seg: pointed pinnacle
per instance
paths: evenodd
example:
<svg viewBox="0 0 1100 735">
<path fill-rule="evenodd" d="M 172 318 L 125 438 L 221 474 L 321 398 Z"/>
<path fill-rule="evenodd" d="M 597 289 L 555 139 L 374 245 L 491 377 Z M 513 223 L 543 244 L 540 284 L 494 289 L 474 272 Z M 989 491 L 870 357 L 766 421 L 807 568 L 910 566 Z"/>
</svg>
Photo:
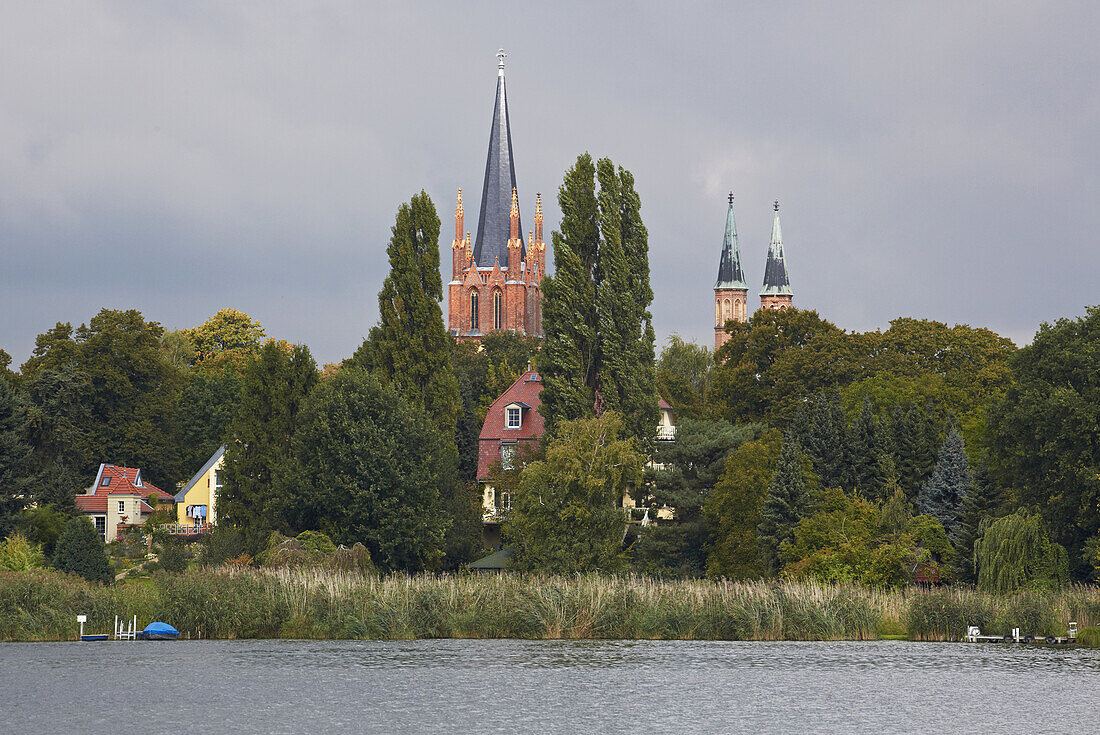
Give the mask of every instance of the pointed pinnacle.
<svg viewBox="0 0 1100 735">
<path fill-rule="evenodd" d="M 463 210 L 462 189 L 459 187 L 458 191 L 456 207 L 456 215 L 463 215 Z"/>
<path fill-rule="evenodd" d="M 513 217 L 518 217 L 518 200 L 517 191 L 514 186 L 512 190 L 512 195 L 511 210 L 510 215 Z"/>
<path fill-rule="evenodd" d="M 536 193 L 536 211 L 535 215 L 536 219 L 541 220 L 543 216 L 541 198 L 541 193 Z"/>
</svg>

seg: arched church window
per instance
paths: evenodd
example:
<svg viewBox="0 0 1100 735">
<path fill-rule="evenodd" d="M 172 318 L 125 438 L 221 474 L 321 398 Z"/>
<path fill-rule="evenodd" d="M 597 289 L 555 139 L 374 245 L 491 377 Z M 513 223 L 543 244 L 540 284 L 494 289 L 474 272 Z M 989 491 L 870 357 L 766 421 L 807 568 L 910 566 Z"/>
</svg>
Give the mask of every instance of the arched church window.
<svg viewBox="0 0 1100 735">
<path fill-rule="evenodd" d="M 716 299 L 715 304 L 715 326 L 722 326 L 721 315 L 721 304 L 720 299 Z"/>
<path fill-rule="evenodd" d="M 479 295 L 477 290 L 473 289 L 470 293 L 470 327 L 471 331 L 477 330 L 479 327 L 479 314 L 478 305 Z"/>
<path fill-rule="evenodd" d="M 501 323 L 502 319 L 501 297 L 502 297 L 501 291 L 498 288 L 493 294 L 494 329 L 499 331 L 502 327 Z"/>
<path fill-rule="evenodd" d="M 724 300 L 724 316 L 723 323 L 730 320 L 732 318 L 731 303 L 728 298 Z"/>
<path fill-rule="evenodd" d="M 734 318 L 738 320 L 743 320 L 742 303 L 739 299 L 735 299 L 734 304 Z"/>
</svg>

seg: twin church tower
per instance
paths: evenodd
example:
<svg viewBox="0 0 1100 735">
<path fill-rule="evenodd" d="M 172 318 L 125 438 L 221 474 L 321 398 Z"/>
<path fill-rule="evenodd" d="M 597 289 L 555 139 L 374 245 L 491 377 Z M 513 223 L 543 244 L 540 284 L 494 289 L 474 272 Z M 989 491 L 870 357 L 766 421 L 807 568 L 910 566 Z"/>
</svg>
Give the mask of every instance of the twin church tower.
<svg viewBox="0 0 1100 735">
<path fill-rule="evenodd" d="M 748 288 L 742 268 L 733 205 L 734 196 L 730 193 L 722 251 L 717 280 L 715 284 L 715 350 L 719 348 L 730 338 L 724 327 L 729 320 L 746 322 L 748 318 Z M 762 288 L 759 294 L 761 309 L 786 309 L 792 307 L 793 297 L 787 270 L 777 201 L 774 205 L 773 223 Z"/>
<path fill-rule="evenodd" d="M 504 70 L 505 52 L 498 52 L 498 79 L 476 235 L 474 240 L 466 230 L 462 194 L 459 188 L 455 212 L 455 235 L 452 244 L 452 278 L 448 285 L 448 329 L 456 339 L 477 339 L 491 331 L 508 331 L 543 337 L 540 281 L 545 274 L 546 259 L 541 196 L 537 193 L 533 229 L 523 238 L 511 138 Z M 726 321 L 748 321 L 747 288 L 742 268 L 731 193 L 715 295 L 715 349 L 729 338 L 724 329 Z M 777 202 L 763 284 L 760 294 L 760 308 L 785 309 L 792 305 L 792 294 L 786 269 Z"/>
</svg>

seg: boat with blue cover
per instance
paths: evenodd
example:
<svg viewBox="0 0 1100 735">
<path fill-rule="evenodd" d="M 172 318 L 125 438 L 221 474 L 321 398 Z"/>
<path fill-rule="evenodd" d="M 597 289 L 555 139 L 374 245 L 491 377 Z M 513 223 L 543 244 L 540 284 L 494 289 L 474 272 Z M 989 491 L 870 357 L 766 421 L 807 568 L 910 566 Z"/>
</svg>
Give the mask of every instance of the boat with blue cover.
<svg viewBox="0 0 1100 735">
<path fill-rule="evenodd" d="M 177 640 L 180 634 L 179 631 L 169 624 L 161 622 L 152 622 L 143 629 L 137 636 L 140 640 Z"/>
</svg>

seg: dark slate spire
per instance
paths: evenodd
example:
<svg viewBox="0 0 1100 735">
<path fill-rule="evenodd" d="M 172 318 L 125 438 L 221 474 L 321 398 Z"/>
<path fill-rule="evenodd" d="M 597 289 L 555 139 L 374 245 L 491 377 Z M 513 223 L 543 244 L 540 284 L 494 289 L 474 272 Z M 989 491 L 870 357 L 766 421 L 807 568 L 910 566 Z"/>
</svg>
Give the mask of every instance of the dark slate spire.
<svg viewBox="0 0 1100 735">
<path fill-rule="evenodd" d="M 733 202 L 734 198 L 732 192 L 729 195 L 729 204 L 727 214 L 721 259 L 715 289 L 746 289 L 741 263 L 736 226 L 734 217 Z"/>
<path fill-rule="evenodd" d="M 473 254 L 478 267 L 492 267 L 498 260 L 502 269 L 508 268 L 508 253 L 507 244 L 510 233 L 510 215 L 513 190 L 516 186 L 504 73 L 504 59 L 506 55 L 502 48 L 498 53 L 498 76 L 495 105 L 490 136 L 480 212 Z"/>
<path fill-rule="evenodd" d="M 782 239 L 779 214 L 779 204 L 777 200 L 774 204 L 774 214 L 771 238 L 765 270 L 763 286 L 759 296 L 793 295 L 789 282 Z"/>
</svg>

